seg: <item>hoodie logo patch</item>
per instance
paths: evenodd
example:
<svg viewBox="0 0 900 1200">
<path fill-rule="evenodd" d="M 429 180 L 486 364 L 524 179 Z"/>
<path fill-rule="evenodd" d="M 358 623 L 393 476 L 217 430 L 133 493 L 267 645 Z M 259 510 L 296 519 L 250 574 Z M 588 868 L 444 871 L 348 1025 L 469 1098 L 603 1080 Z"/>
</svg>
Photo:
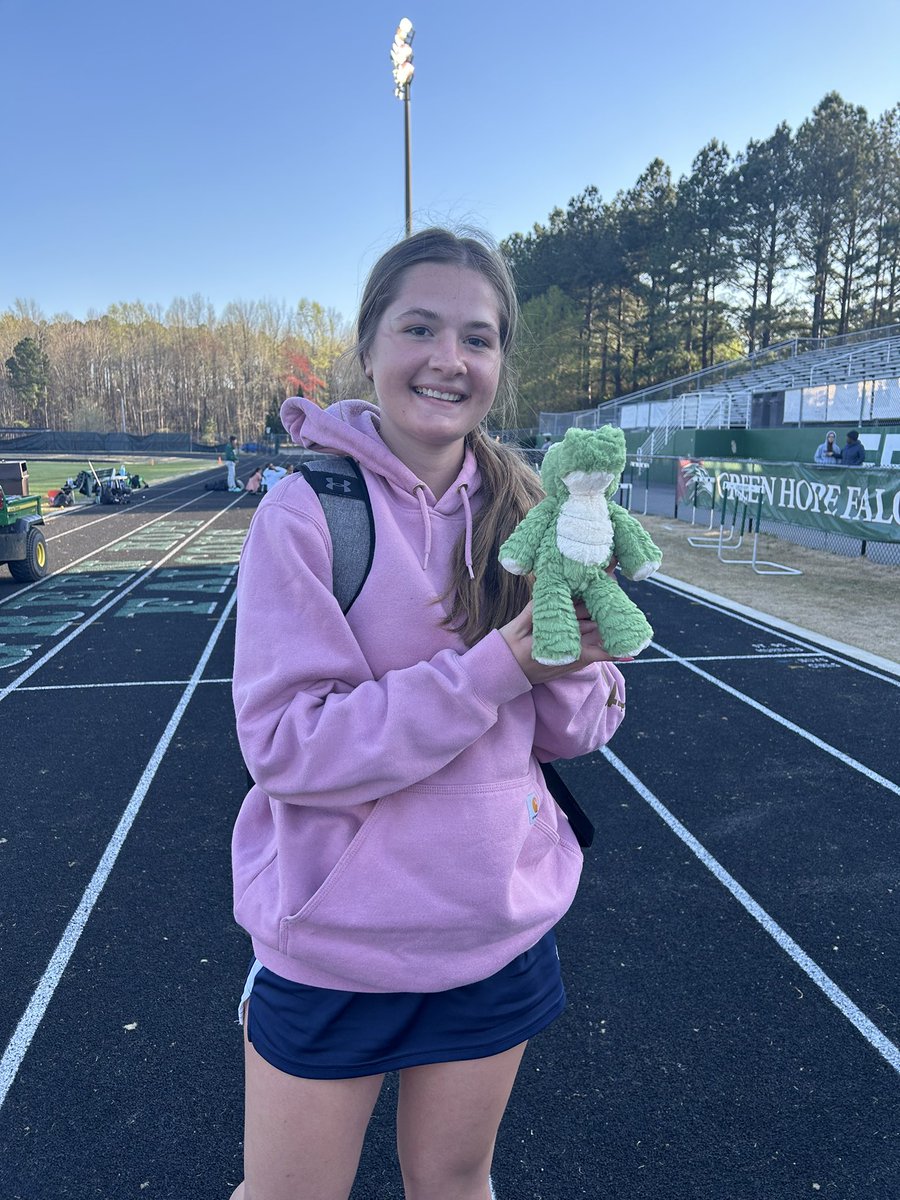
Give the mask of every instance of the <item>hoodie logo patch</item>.
<svg viewBox="0 0 900 1200">
<path fill-rule="evenodd" d="M 346 494 L 350 493 L 352 489 L 350 479 L 335 479 L 334 476 L 328 475 L 325 480 L 326 486 L 329 491 L 340 491 Z"/>
<path fill-rule="evenodd" d="M 540 807 L 540 799 L 536 793 L 530 793 L 526 799 L 526 809 L 530 826 L 536 820 Z"/>
</svg>

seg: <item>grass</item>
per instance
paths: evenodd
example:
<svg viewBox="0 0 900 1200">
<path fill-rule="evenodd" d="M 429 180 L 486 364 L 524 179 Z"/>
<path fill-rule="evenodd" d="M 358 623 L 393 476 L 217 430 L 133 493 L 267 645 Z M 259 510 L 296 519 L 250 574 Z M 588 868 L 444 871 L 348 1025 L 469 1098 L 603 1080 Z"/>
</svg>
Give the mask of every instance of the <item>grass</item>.
<svg viewBox="0 0 900 1200">
<path fill-rule="evenodd" d="M 97 470 L 124 465 L 129 475 L 136 472 L 148 483 L 154 483 L 208 469 L 215 464 L 208 460 L 159 457 L 137 460 L 132 460 L 103 456 L 91 456 L 90 460 Z M 46 504 L 48 491 L 60 488 L 68 478 L 75 478 L 81 470 L 88 468 L 88 457 L 79 459 L 27 459 L 29 491 L 30 495 L 41 495 Z M 76 503 L 90 499 L 75 492 Z"/>
</svg>

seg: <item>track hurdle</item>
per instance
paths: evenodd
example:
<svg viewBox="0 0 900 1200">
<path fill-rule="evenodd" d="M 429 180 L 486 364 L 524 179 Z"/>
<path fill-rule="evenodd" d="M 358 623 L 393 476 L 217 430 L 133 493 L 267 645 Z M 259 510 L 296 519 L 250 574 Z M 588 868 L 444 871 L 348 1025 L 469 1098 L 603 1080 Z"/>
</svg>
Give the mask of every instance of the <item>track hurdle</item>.
<svg viewBox="0 0 900 1200">
<path fill-rule="evenodd" d="M 735 488 L 732 534 L 737 525 L 738 507 L 741 507 L 740 535 L 737 543 L 725 544 L 721 536 L 723 526 L 720 526 L 720 536 L 717 548 L 717 558 L 727 565 L 750 565 L 755 574 L 766 575 L 802 575 L 802 570 L 768 560 L 759 560 L 758 555 L 758 540 L 762 506 L 762 492 L 759 493 L 756 503 L 755 519 L 749 515 L 752 502 L 741 497 Z M 750 559 L 725 557 L 721 550 L 736 549 L 742 542 L 747 525 L 753 534 L 751 555 Z M 727 489 L 723 491 L 727 505 Z"/>
<path fill-rule="evenodd" d="M 734 509 L 727 539 L 724 534 L 728 513 L 729 498 L 727 489 L 722 489 L 722 500 L 718 531 L 714 531 L 713 527 L 716 508 L 711 509 L 710 522 L 707 532 L 699 536 L 689 536 L 687 540 L 690 545 L 696 548 L 716 550 L 720 558 L 722 549 L 737 550 L 741 546 L 743 538 L 743 524 L 740 535 L 736 535 L 736 530 L 738 510 L 738 498 L 734 497 Z M 695 485 L 695 501 L 696 499 L 696 483 Z"/>
</svg>

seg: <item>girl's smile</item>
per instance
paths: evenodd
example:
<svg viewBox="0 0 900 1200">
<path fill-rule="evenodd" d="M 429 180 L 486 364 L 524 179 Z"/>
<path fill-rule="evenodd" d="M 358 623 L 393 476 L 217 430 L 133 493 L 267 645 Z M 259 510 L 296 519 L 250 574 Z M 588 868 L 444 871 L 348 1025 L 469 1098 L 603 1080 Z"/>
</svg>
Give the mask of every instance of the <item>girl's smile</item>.
<svg viewBox="0 0 900 1200">
<path fill-rule="evenodd" d="M 414 388 L 417 394 L 429 397 L 443 401 L 456 403 L 461 401 L 464 397 L 465 393 L 442 392 L 429 388 Z"/>
</svg>

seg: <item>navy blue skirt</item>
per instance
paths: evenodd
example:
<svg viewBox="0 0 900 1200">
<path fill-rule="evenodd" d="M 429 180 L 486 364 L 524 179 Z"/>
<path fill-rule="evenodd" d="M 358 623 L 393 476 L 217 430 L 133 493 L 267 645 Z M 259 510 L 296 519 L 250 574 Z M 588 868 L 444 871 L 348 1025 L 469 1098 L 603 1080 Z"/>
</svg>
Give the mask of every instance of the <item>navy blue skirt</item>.
<svg viewBox="0 0 900 1200">
<path fill-rule="evenodd" d="M 486 980 L 438 993 L 362 993 L 319 988 L 289 981 L 254 962 L 246 1019 L 248 1039 L 262 1058 L 283 1072 L 306 1078 L 321 1079 L 362 1077 L 429 1063 L 475 1059 L 500 1053 L 532 1037 L 560 1014 L 566 1005 L 554 935 L 551 930 L 535 945 Z"/>
</svg>

